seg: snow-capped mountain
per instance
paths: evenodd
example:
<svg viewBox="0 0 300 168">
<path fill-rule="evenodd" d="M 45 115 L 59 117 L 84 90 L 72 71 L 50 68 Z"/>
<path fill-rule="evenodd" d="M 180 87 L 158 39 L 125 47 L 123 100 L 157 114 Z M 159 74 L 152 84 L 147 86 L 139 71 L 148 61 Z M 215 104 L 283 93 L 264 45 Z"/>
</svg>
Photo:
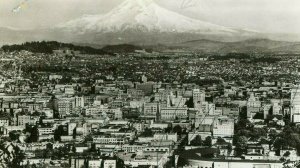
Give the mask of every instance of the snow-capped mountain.
<svg viewBox="0 0 300 168">
<path fill-rule="evenodd" d="M 57 25 L 50 29 L 41 29 L 29 31 L 17 31 L 17 33 L 10 33 L 9 37 L 5 38 L 2 38 L 6 41 L 13 41 L 5 39 L 22 39 L 18 41 L 56 40 L 64 42 L 71 42 L 102 45 L 111 44 L 119 44 L 126 43 L 143 45 L 162 44 L 175 44 L 187 41 L 202 39 L 229 41 L 234 41 L 247 39 L 257 35 L 257 32 L 226 27 L 195 19 L 188 17 L 161 7 L 153 0 L 124 0 L 122 3 L 107 13 L 102 15 L 85 15 L 79 18 Z M 7 36 L 7 33 L 3 32 L 3 36 Z"/>
<path fill-rule="evenodd" d="M 160 6 L 151 0 L 126 0 L 118 6 L 107 13 L 103 15 L 87 15 L 82 17 L 57 26 L 57 28 L 62 30 L 80 34 L 91 33 L 100 33 L 119 32 L 131 30 L 137 31 L 150 32 L 166 32 L 189 33 L 217 34 L 229 35 L 238 33 L 237 30 L 190 18 L 172 11 L 166 9 Z"/>
<path fill-rule="evenodd" d="M 165 44 L 169 46 L 180 46 L 183 44 L 188 46 L 193 45 L 199 46 L 199 43 L 189 43 L 192 41 L 204 39 L 212 41 L 232 42 L 250 39 L 265 38 L 276 40 L 298 41 L 300 37 L 293 34 L 275 34 L 263 33 L 247 29 L 240 29 L 222 26 L 188 17 L 162 7 L 153 0 L 124 0 L 122 3 L 107 13 L 100 15 L 85 15 L 81 17 L 55 26 L 51 28 L 45 28 L 26 30 L 7 28 L 0 28 L 0 44 L 15 43 L 21 43 L 27 41 L 32 41 L 51 40 L 63 42 L 86 44 L 106 45 L 115 44 L 125 44 L 150 45 Z"/>
</svg>

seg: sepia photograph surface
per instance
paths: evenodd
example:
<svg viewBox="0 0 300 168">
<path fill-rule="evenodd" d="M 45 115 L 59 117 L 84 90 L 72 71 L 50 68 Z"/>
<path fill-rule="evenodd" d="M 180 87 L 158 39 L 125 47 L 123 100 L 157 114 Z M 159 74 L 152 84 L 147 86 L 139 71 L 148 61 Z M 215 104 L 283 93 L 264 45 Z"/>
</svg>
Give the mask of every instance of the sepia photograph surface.
<svg viewBox="0 0 300 168">
<path fill-rule="evenodd" d="M 0 0 L 0 168 L 300 168 L 300 0 L 47 0 Z"/>
</svg>

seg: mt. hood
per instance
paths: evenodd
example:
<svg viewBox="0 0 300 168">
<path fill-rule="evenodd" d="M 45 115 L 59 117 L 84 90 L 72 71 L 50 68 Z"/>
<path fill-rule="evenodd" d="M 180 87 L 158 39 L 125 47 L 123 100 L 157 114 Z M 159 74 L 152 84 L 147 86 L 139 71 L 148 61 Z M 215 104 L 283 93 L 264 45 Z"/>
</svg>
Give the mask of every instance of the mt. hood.
<svg viewBox="0 0 300 168">
<path fill-rule="evenodd" d="M 125 1 L 104 15 L 86 15 L 80 18 L 55 26 L 56 31 L 63 32 L 65 37 L 70 39 L 66 41 L 84 41 L 86 42 L 91 41 L 98 43 L 154 43 L 152 42 L 160 43 L 179 42 L 183 40 L 191 40 L 195 38 L 222 39 L 227 39 L 231 40 L 237 38 L 253 35 L 255 33 L 248 31 L 239 29 L 235 29 L 217 25 L 188 17 L 161 7 L 152 0 L 125 0 Z"/>
<path fill-rule="evenodd" d="M 205 22 L 187 17 L 161 7 L 151 0 L 126 0 L 118 6 L 106 14 L 102 15 L 90 15 L 79 18 L 57 26 L 57 28 L 61 28 L 65 30 L 79 33 L 100 32 L 104 33 L 111 32 L 131 30 L 144 31 L 169 32 L 177 32 L 181 33 L 185 32 L 194 33 L 213 33 L 228 34 L 237 33 L 237 31 L 232 29 Z"/>
<path fill-rule="evenodd" d="M 152 0 L 123 0 L 125 1 L 107 13 L 102 15 L 85 15 L 79 18 L 57 25 L 52 28 L 27 30 L 0 29 L 0 43 L 16 43 L 28 41 L 55 40 L 55 41 L 88 44 L 104 45 L 111 44 L 127 44 L 150 45 L 162 44 L 175 45 L 188 41 L 203 39 L 221 41 L 236 41 L 254 38 L 261 37 L 261 34 L 256 32 L 240 29 L 230 28 L 191 18 L 169 10 L 162 7 L 157 4 Z"/>
</svg>

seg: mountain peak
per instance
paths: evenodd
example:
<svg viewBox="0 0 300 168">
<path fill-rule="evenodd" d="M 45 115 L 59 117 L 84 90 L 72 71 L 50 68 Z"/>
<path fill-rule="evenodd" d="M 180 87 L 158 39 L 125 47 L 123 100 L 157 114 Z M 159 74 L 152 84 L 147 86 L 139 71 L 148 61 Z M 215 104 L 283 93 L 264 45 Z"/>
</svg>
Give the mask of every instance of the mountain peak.
<svg viewBox="0 0 300 168">
<path fill-rule="evenodd" d="M 153 0 L 125 0 L 125 1 L 112 10 L 112 11 L 116 11 L 131 10 L 137 10 L 137 9 L 141 11 L 146 11 L 149 6 L 150 5 L 155 4 Z"/>
<path fill-rule="evenodd" d="M 129 30 L 133 31 L 156 32 L 171 32 L 186 33 L 225 34 L 229 34 L 236 33 L 236 30 L 222 26 L 217 25 L 199 20 L 193 19 L 175 12 L 169 10 L 162 7 L 158 5 L 152 0 L 126 0 L 106 14 L 102 15 L 86 16 L 66 23 L 59 26 L 58 27 L 68 31 L 76 32 L 81 34 L 93 32 L 99 33 L 116 32 L 123 32 Z"/>
<path fill-rule="evenodd" d="M 152 0 L 126 0 L 119 6 L 130 5 L 138 6 L 142 7 L 146 7 L 151 4 L 156 3 Z"/>
<path fill-rule="evenodd" d="M 213 39 L 223 37 L 233 38 L 244 33 L 244 36 L 251 34 L 246 31 L 230 28 L 199 20 L 191 18 L 173 11 L 167 9 L 159 5 L 153 0 L 126 0 L 107 13 L 100 15 L 87 15 L 60 25 L 56 27 L 54 31 L 61 32 L 66 36 L 73 38 L 79 37 L 81 41 L 84 39 L 92 39 L 96 40 L 105 38 L 111 40 L 108 44 L 117 44 L 126 42 L 130 43 L 132 42 L 151 41 L 158 42 L 161 38 L 165 40 L 169 37 L 172 42 L 178 41 L 182 41 L 182 37 L 186 40 L 193 40 L 197 37 L 210 38 L 206 36 L 211 36 Z"/>
</svg>

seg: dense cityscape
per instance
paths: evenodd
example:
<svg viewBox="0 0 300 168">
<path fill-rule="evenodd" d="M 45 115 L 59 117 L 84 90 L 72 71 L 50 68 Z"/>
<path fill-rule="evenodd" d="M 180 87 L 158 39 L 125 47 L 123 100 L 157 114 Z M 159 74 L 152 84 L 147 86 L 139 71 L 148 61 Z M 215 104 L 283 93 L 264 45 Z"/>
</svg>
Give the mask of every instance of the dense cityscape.
<svg viewBox="0 0 300 168">
<path fill-rule="evenodd" d="M 206 53 L 182 50 L 175 50 L 158 51 L 127 46 L 115 46 L 123 49 L 105 50 L 61 44 L 54 48 L 40 48 L 36 46 L 53 46 L 54 41 L 15 46 L 3 46 L 0 52 L 0 108 L 0 167 L 36 167 L 109 168 L 129 167 L 150 168 L 176 167 L 191 168 L 222 168 L 249 167 L 292 168 L 300 166 L 300 94 L 299 89 L 300 55 L 288 53 Z"/>
</svg>

